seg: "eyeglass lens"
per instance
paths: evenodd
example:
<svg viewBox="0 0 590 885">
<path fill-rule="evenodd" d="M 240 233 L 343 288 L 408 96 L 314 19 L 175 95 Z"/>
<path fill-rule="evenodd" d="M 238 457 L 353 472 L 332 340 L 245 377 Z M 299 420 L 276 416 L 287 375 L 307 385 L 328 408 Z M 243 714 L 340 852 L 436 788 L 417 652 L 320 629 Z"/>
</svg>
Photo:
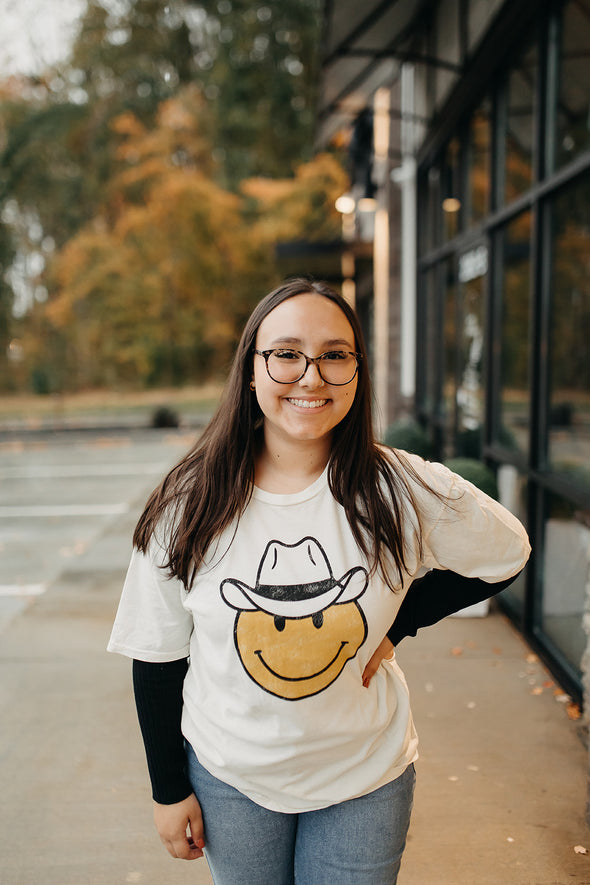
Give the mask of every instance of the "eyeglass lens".
<svg viewBox="0 0 590 885">
<path fill-rule="evenodd" d="M 343 351 L 332 351 L 321 355 L 315 361 L 322 379 L 327 383 L 338 385 L 348 384 L 354 378 L 357 368 L 357 359 L 353 354 Z M 274 350 L 268 356 L 267 365 L 269 374 L 273 380 L 282 383 L 293 383 L 300 379 L 305 373 L 307 368 L 307 360 L 305 355 L 296 351 L 284 350 Z"/>
</svg>

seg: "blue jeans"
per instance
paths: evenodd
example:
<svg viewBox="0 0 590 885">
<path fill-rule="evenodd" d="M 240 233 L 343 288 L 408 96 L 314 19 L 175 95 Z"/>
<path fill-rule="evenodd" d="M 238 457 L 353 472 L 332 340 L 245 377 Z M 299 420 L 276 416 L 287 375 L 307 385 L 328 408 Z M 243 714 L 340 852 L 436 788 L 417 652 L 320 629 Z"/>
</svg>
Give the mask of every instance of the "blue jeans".
<svg viewBox="0 0 590 885">
<path fill-rule="evenodd" d="M 395 885 L 407 836 L 413 800 L 415 773 L 413 764 L 394 781 L 367 795 L 314 811 L 299 813 L 280 813 L 261 807 L 232 787 L 215 778 L 200 765 L 192 748 L 187 745 L 188 773 L 203 814 L 206 846 L 205 852 L 215 885 L 361 885 Z"/>
</svg>

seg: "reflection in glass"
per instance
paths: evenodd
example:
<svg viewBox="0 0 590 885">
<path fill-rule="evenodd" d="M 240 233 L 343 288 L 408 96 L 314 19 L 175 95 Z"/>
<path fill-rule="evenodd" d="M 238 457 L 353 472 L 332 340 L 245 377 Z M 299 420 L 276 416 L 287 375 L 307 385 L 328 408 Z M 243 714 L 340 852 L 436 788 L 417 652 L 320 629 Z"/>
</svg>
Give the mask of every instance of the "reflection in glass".
<svg viewBox="0 0 590 885">
<path fill-rule="evenodd" d="M 552 468 L 571 478 L 578 488 L 590 489 L 590 173 L 589 171 L 557 196 L 553 204 L 552 257 L 552 306 L 550 336 L 550 367 L 549 460 Z"/>
<path fill-rule="evenodd" d="M 582 626 L 588 570 L 590 566 L 590 511 L 580 512 L 565 499 L 557 495 L 549 494 L 547 502 L 547 514 L 544 535 L 543 569 L 544 581 L 542 621 L 542 630 L 562 652 L 573 667 L 579 672 L 581 660 L 586 644 L 586 637 Z"/>
<path fill-rule="evenodd" d="M 513 465 L 502 464 L 497 468 L 496 475 L 498 490 L 498 496 L 500 503 L 516 516 L 526 527 L 527 523 L 527 491 L 528 487 L 525 475 L 519 472 Z M 523 572 L 502 595 L 503 599 L 518 616 L 522 617 L 524 610 L 526 583 L 525 576 Z"/>
<path fill-rule="evenodd" d="M 461 214 L 461 200 L 462 192 L 460 178 L 460 144 L 458 138 L 453 138 L 447 146 L 444 154 L 442 166 L 440 195 L 441 203 L 443 240 L 448 240 L 455 236 L 459 230 Z"/>
<path fill-rule="evenodd" d="M 560 66 L 559 89 L 556 118 L 556 164 L 558 168 L 572 160 L 579 154 L 590 147 L 590 0 L 573 0 L 566 5 L 563 18 L 560 52 Z"/>
<path fill-rule="evenodd" d="M 483 381 L 482 377 L 484 338 L 483 333 L 483 310 L 484 298 L 485 266 L 480 260 L 472 262 L 472 256 L 478 255 L 480 259 L 486 251 L 483 246 L 461 256 L 459 267 L 460 288 L 459 293 L 460 317 L 459 343 L 460 353 L 460 379 L 457 394 L 457 421 L 458 425 L 457 454 L 468 457 L 479 458 L 481 454 L 481 438 L 483 419 Z M 470 272 L 462 272 L 462 268 L 471 268 Z"/>
<path fill-rule="evenodd" d="M 442 412 L 441 419 L 444 434 L 443 445 L 443 457 L 450 457 L 454 454 L 452 447 L 455 436 L 456 369 L 457 327 L 456 278 L 453 258 L 446 261 L 443 267 L 445 277 L 443 294 L 444 300 L 444 312 L 443 316 L 444 332 L 444 347 L 443 384 L 441 408 Z"/>
<path fill-rule="evenodd" d="M 491 134 L 489 102 L 485 101 L 474 113 L 471 119 L 469 129 L 468 158 L 469 193 L 469 217 L 470 223 L 476 223 L 484 218 L 489 211 L 490 181 L 490 164 Z"/>
<path fill-rule="evenodd" d="M 537 77 L 537 47 L 533 47 L 520 61 L 510 75 L 507 83 L 504 173 L 504 201 L 509 202 L 519 196 L 531 186 L 533 178 L 534 105 Z"/>
<path fill-rule="evenodd" d="M 426 211 L 425 216 L 422 220 L 422 251 L 428 251 L 440 243 L 441 238 L 439 220 L 440 222 L 440 170 L 438 166 L 432 166 L 428 171 L 426 186 Z"/>
<path fill-rule="evenodd" d="M 427 275 L 426 280 L 424 306 L 424 346 L 423 350 L 424 358 L 424 376 L 425 380 L 424 389 L 425 398 L 423 404 L 425 411 L 429 414 L 433 414 L 438 398 L 438 378 L 439 374 L 437 363 L 439 327 L 437 320 L 437 288 L 436 284 L 437 268 L 431 268 Z"/>
<path fill-rule="evenodd" d="M 494 430 L 495 441 L 509 448 L 524 452 L 528 451 L 530 412 L 530 388 L 529 377 L 530 355 L 530 247 L 531 217 L 530 212 L 525 212 L 506 226 L 503 238 L 503 271 L 501 301 L 501 351 L 500 355 L 501 377 L 499 427 Z"/>
</svg>

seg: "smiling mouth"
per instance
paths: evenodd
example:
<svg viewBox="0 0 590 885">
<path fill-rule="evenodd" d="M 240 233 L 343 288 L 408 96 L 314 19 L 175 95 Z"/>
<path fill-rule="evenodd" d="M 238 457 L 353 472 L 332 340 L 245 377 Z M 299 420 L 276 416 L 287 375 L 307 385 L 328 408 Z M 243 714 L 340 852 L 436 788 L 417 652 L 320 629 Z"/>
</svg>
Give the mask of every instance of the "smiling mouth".
<svg viewBox="0 0 590 885">
<path fill-rule="evenodd" d="M 296 406 L 308 409 L 314 409 L 319 408 L 325 405 L 328 401 L 327 399 L 307 400 L 303 399 L 287 398 L 287 401 Z"/>
<path fill-rule="evenodd" d="M 255 651 L 254 653 L 259 659 L 263 666 L 275 677 L 285 681 L 293 682 L 304 681 L 315 678 L 328 670 L 336 661 L 340 655 L 342 650 L 348 643 L 342 640 L 340 646 L 336 654 L 326 666 L 317 672 L 307 676 L 291 677 L 283 676 L 275 671 L 265 662 L 260 649 Z"/>
</svg>

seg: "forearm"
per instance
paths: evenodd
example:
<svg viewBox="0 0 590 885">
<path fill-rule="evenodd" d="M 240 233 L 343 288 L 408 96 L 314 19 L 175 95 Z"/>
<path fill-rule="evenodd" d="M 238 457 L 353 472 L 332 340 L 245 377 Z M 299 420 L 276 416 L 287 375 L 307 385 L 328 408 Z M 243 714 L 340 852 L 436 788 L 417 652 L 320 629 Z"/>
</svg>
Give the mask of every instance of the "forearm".
<svg viewBox="0 0 590 885">
<path fill-rule="evenodd" d="M 460 610 L 497 594 L 510 585 L 516 578 L 518 574 L 497 583 L 490 583 L 478 578 L 468 578 L 451 571 L 434 569 L 412 584 L 405 597 L 393 624 L 387 632 L 388 639 L 396 646 L 407 636 L 415 636 L 419 628 L 431 625 Z"/>
<path fill-rule="evenodd" d="M 188 659 L 162 663 L 150 663 L 133 660 L 133 682 L 137 712 L 144 744 L 154 800 L 162 805 L 170 805 L 186 799 L 193 791 L 186 773 L 186 760 L 181 725 L 183 700 L 182 693 L 184 679 L 188 666 Z"/>
</svg>

